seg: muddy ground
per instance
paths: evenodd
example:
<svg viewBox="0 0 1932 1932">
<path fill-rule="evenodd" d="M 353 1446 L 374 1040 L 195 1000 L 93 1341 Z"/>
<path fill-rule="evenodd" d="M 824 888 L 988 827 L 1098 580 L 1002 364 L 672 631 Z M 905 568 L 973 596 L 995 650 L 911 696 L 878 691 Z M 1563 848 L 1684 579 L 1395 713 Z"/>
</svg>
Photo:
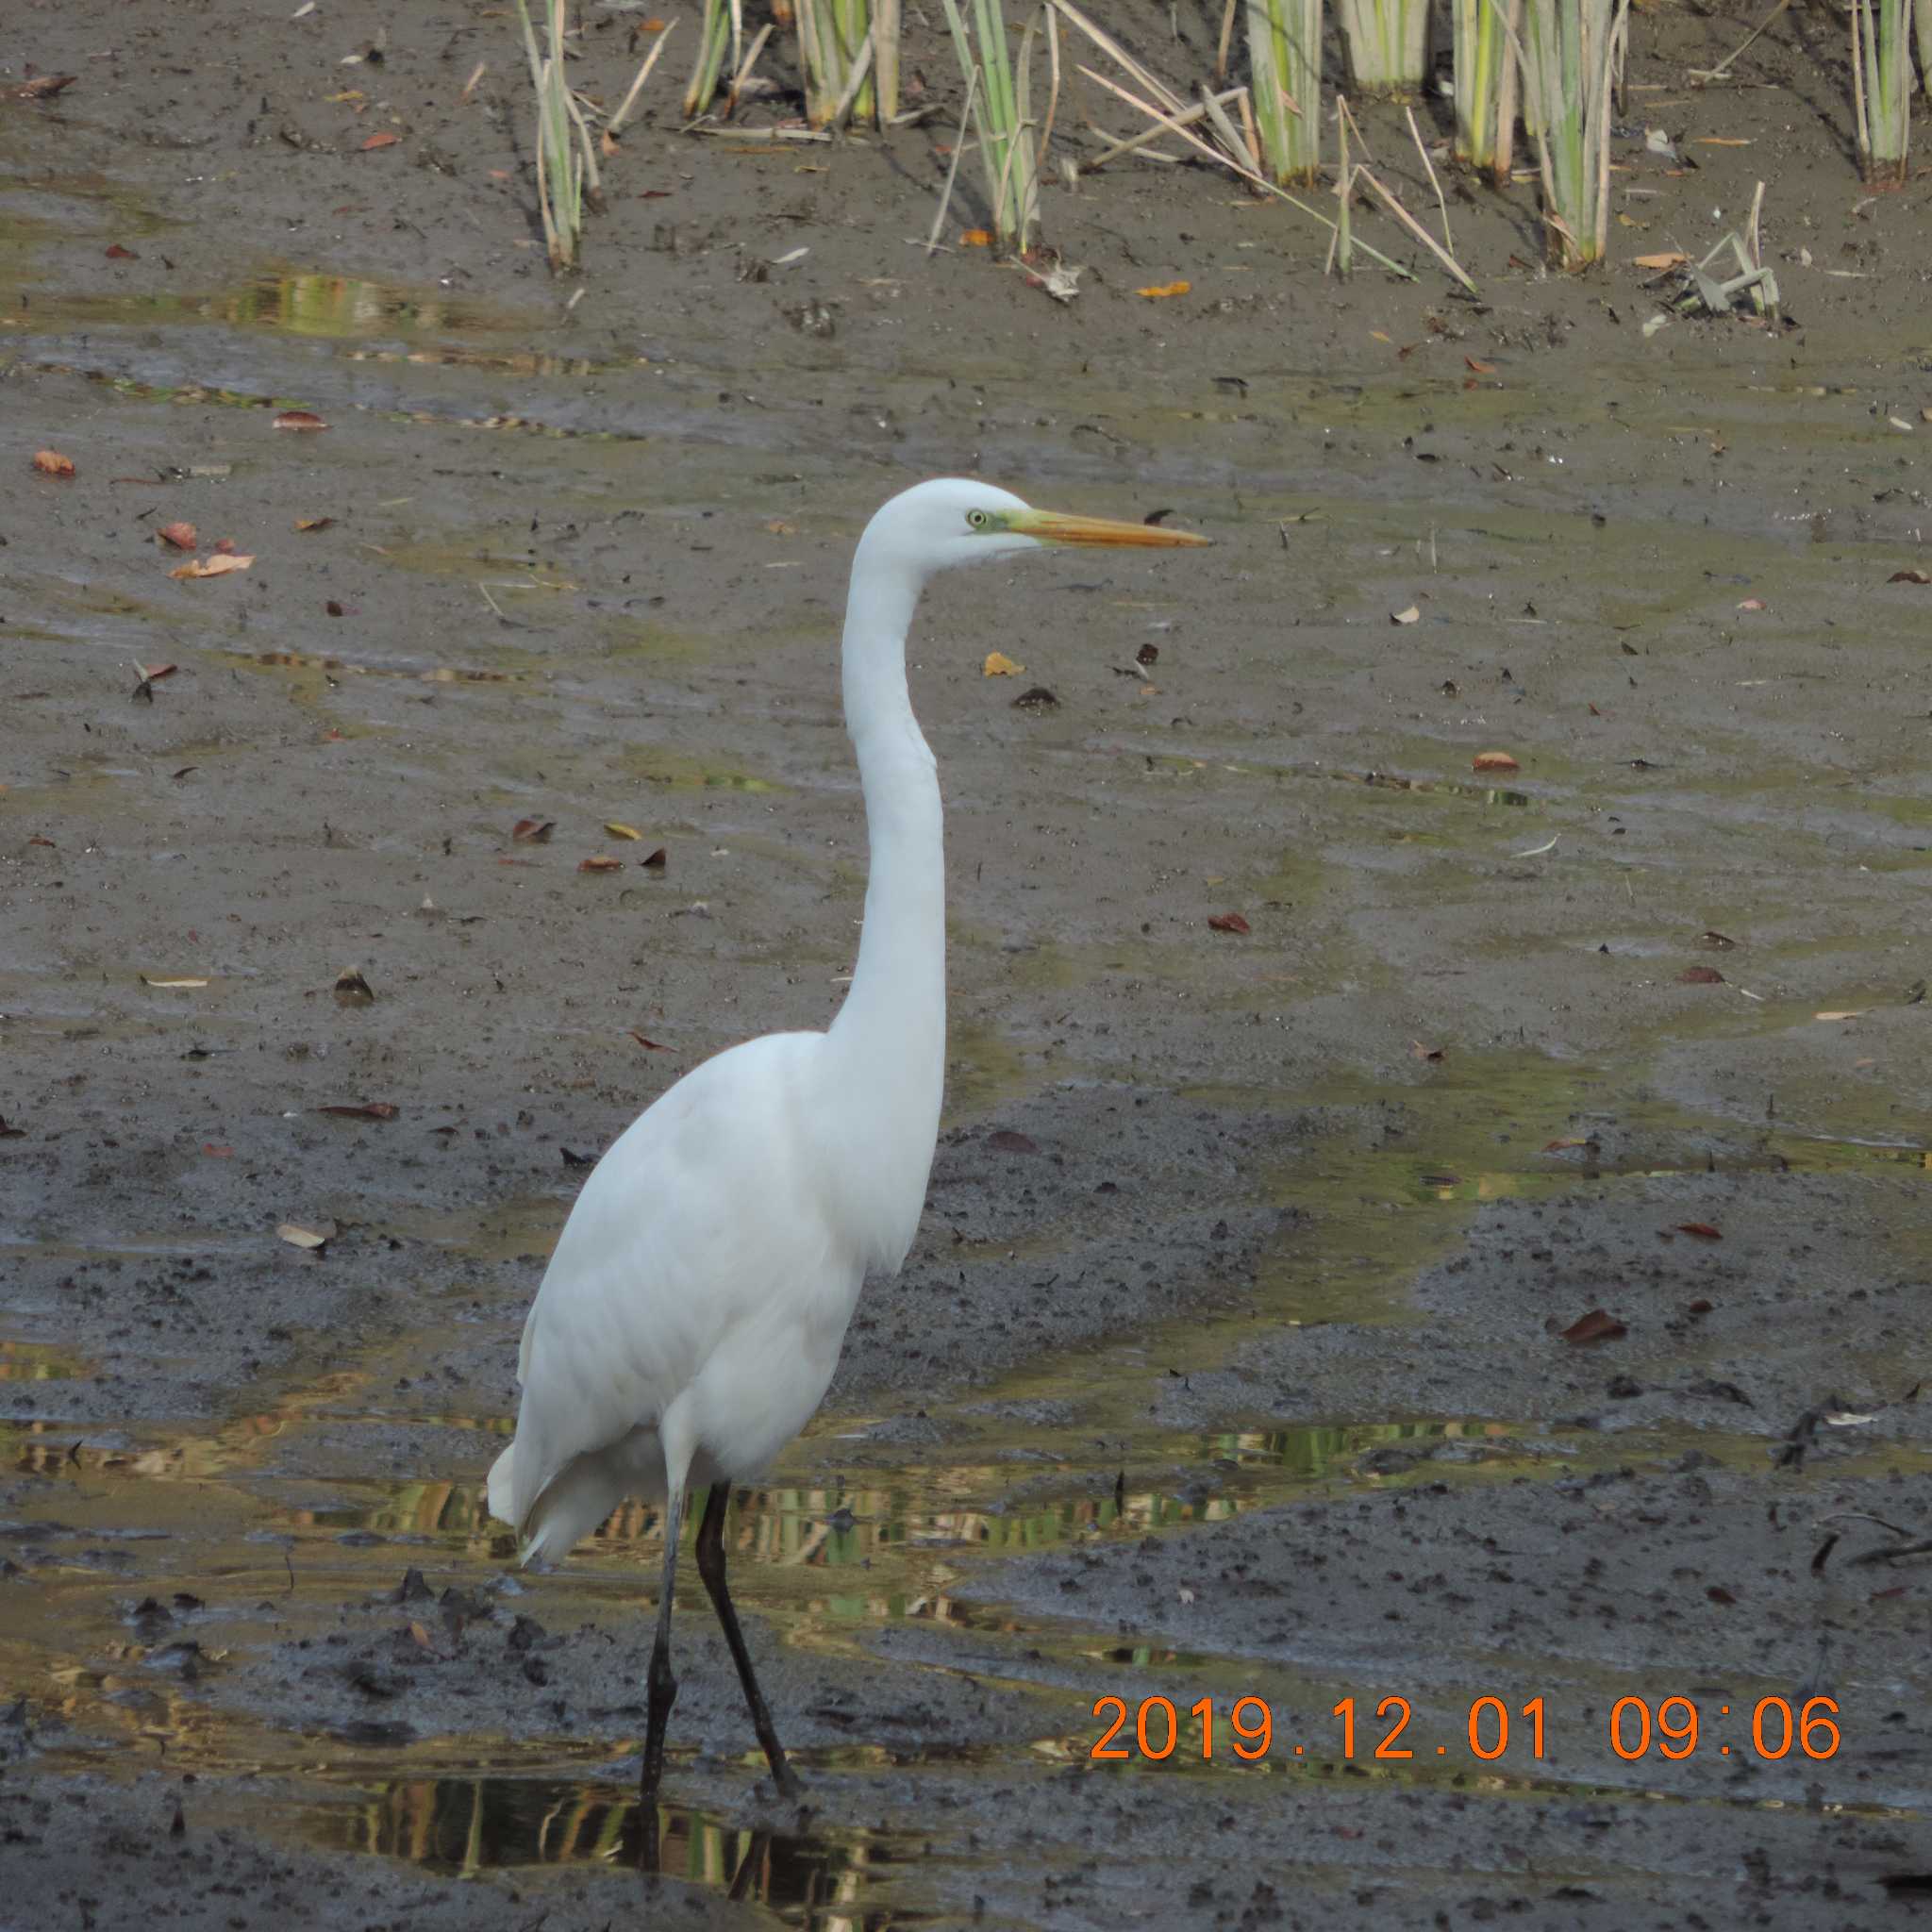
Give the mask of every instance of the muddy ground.
<svg viewBox="0 0 1932 1932">
<path fill-rule="evenodd" d="M 1046 238 L 1084 275 L 1068 308 L 969 247 L 970 168 L 943 254 L 924 253 L 950 122 L 820 148 L 681 136 L 667 86 L 616 160 L 577 284 L 541 265 L 513 18 L 498 9 L 210 5 L 25 7 L 0 49 L 0 1923 L 9 1927 L 719 1924 L 1892 1926 L 1932 1893 L 1926 1566 L 1932 1465 L 1927 1339 L 1932 682 L 1926 461 L 1932 406 L 1927 179 L 1873 200 L 1848 161 L 1842 60 L 1821 15 L 1785 15 L 1716 89 L 1690 88 L 1756 22 L 1671 8 L 1637 17 L 1628 107 L 1699 167 L 1623 144 L 1614 263 L 1581 281 L 1542 275 L 1531 188 L 1451 203 L 1474 302 L 1438 275 L 1323 280 L 1321 230 L 1200 169 L 1132 163 L 1044 194 Z M 701 1597 L 681 1605 L 666 1878 L 630 1869 L 654 1519 L 625 1511 L 555 1575 L 520 1575 L 480 1483 L 512 1412 L 515 1332 L 587 1160 L 686 1067 L 750 1032 L 824 1022 L 852 960 L 865 851 L 833 659 L 849 547 L 875 502 L 917 475 L 960 468 L 1063 507 L 1180 517 L 1221 547 L 1158 561 L 1060 559 L 936 587 L 911 654 L 949 804 L 952 1023 L 948 1113 L 922 1237 L 902 1277 L 869 1287 L 825 1413 L 732 1518 L 740 1598 L 809 1805 L 777 1811 Z M 1670 321 L 1633 255 L 1716 242 L 1759 181 L 1789 325 Z M 1201 13 L 1125 4 L 1109 20 L 1184 87 L 1210 58 Z M 1182 1713 L 1172 1758 L 1096 1762 L 1098 1700 Z M 1129 119 L 1071 63 L 1056 140 L 1075 158 Z M 179 520 L 255 558 L 245 573 L 179 581 L 154 531 Z M 608 102 L 627 81 L 629 12 L 591 13 L 578 79 Z M 1431 206 L 1398 112 L 1367 128 L 1411 206 Z M 1233 1755 L 1241 1697 L 1273 1715 L 1260 1761 Z M 951 104 L 941 44 L 920 28 L 908 67 Z M 1779 1701 L 1837 1725 L 1783 1753 Z M 51 100 L 11 97 L 29 71 L 78 76 Z"/>
</svg>

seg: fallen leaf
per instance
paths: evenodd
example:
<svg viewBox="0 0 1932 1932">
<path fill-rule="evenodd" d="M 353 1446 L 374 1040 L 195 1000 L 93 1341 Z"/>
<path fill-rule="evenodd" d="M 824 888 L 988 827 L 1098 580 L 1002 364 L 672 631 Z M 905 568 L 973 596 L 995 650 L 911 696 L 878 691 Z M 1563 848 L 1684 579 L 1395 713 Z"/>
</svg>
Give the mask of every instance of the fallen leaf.
<svg viewBox="0 0 1932 1932">
<path fill-rule="evenodd" d="M 1390 623 L 1398 626 L 1418 623 L 1420 614 L 1418 606 L 1412 605 L 1399 612 L 1391 614 Z"/>
<path fill-rule="evenodd" d="M 638 863 L 643 868 L 660 872 L 665 870 L 667 862 L 666 849 L 660 846 Z"/>
<path fill-rule="evenodd" d="M 1010 1129 L 1000 1129 L 988 1134 L 985 1144 L 991 1150 L 1032 1155 L 1040 1151 L 1037 1142 L 1024 1132 Z"/>
<path fill-rule="evenodd" d="M 511 830 L 511 837 L 514 842 L 540 844 L 549 842 L 556 822 L 541 821 L 531 818 L 526 818 L 516 822 Z"/>
<path fill-rule="evenodd" d="M 1714 929 L 1707 929 L 1699 936 L 1697 944 L 1707 949 L 1723 951 L 1733 950 L 1738 942 Z"/>
<path fill-rule="evenodd" d="M 1210 928 L 1216 931 L 1239 935 L 1248 935 L 1251 931 L 1251 925 L 1238 910 L 1209 916 L 1208 923 Z"/>
<path fill-rule="evenodd" d="M 1709 1586 L 1706 1592 L 1707 1598 L 1714 1604 L 1726 1607 L 1735 1605 L 1738 1600 L 1731 1591 L 1720 1586 Z"/>
<path fill-rule="evenodd" d="M 294 530 L 301 533 L 311 533 L 323 531 L 332 526 L 336 519 L 329 516 L 311 518 L 300 518 L 295 520 L 293 524 Z"/>
<path fill-rule="evenodd" d="M 1894 573 L 1887 579 L 1887 583 L 1910 583 L 1918 585 L 1932 585 L 1932 574 L 1917 568 L 1908 568 Z M 1932 420 L 1932 416 L 1928 416 L 1928 420 Z"/>
<path fill-rule="evenodd" d="M 237 547 L 232 538 L 224 537 L 215 541 L 210 547 L 212 553 L 216 555 L 234 555 Z"/>
<path fill-rule="evenodd" d="M 1561 1138 L 1546 1142 L 1542 1151 L 1548 1153 L 1587 1147 L 1592 1144 L 1588 1139 L 1571 1138 Z"/>
<path fill-rule="evenodd" d="M 1561 1339 L 1574 1344 L 1580 1345 L 1622 1338 L 1628 1333 L 1626 1325 L 1600 1307 L 1587 1312 L 1561 1332 Z"/>
<path fill-rule="evenodd" d="M 606 822 L 604 827 L 608 834 L 620 839 L 632 841 L 641 841 L 642 835 L 639 830 L 620 822 Z"/>
<path fill-rule="evenodd" d="M 1057 696 L 1049 688 L 1038 685 L 1028 689 L 1012 701 L 1014 708 L 1040 710 L 1058 708 L 1059 701 Z"/>
<path fill-rule="evenodd" d="M 1711 136 L 1695 138 L 1691 144 L 1711 145 L 1723 147 L 1742 147 L 1754 144 L 1755 138 Z"/>
<path fill-rule="evenodd" d="M 1724 975 L 1713 967 L 1695 965 L 1685 969 L 1678 976 L 1679 983 L 1690 985 L 1712 985 L 1724 983 Z"/>
<path fill-rule="evenodd" d="M 1640 256 L 1633 258 L 1634 265 L 1650 270 L 1666 270 L 1685 264 L 1688 260 L 1687 255 L 1680 251 L 1669 251 Z"/>
<path fill-rule="evenodd" d="M 408 1633 L 411 1640 L 423 1650 L 435 1653 L 435 1645 L 425 1625 L 419 1621 L 411 1621 L 408 1626 Z"/>
<path fill-rule="evenodd" d="M 1445 1058 L 1445 1050 L 1440 1047 L 1431 1047 L 1419 1041 L 1412 1041 L 1409 1049 L 1411 1058 L 1424 1062 L 1441 1063 Z"/>
<path fill-rule="evenodd" d="M 252 555 L 216 554 L 204 558 L 192 560 L 168 573 L 173 579 L 195 579 L 218 576 L 249 569 L 255 560 Z"/>
<path fill-rule="evenodd" d="M 1513 774 L 1520 770 L 1519 762 L 1513 756 L 1504 751 L 1491 750 L 1477 754 L 1473 762 L 1473 770 L 1476 773 L 1491 773 Z"/>
<path fill-rule="evenodd" d="M 233 1158 L 233 1146 L 215 1143 L 204 1143 L 202 1150 L 203 1155 L 208 1158 Z"/>
<path fill-rule="evenodd" d="M 1387 345 L 1392 345 L 1392 339 L 1384 331 L 1377 329 L 1371 329 L 1371 338 Z"/>
<path fill-rule="evenodd" d="M 385 148 L 397 144 L 402 137 L 391 131 L 384 131 L 372 134 L 361 143 L 358 151 L 367 152 Z"/>
<path fill-rule="evenodd" d="M 1819 1011 L 1814 1014 L 1814 1020 L 1821 1022 L 1841 1022 L 1852 1021 L 1863 1016 L 1868 1009 L 1832 1009 Z"/>
<path fill-rule="evenodd" d="M 651 1040 L 635 1029 L 631 1029 L 629 1036 L 646 1050 L 661 1052 L 673 1050 L 663 1044 Z"/>
<path fill-rule="evenodd" d="M 72 477 L 75 473 L 75 465 L 68 457 L 49 449 L 42 449 L 32 458 L 33 467 L 43 475 L 59 477 Z"/>
<path fill-rule="evenodd" d="M 1191 292 L 1191 285 L 1189 280 L 1178 280 L 1168 284 L 1144 287 L 1135 291 L 1140 297 L 1152 300 L 1166 299 L 1180 296 Z"/>
<path fill-rule="evenodd" d="M 160 526 L 157 532 L 158 539 L 175 549 L 185 551 L 194 551 L 198 541 L 196 527 L 191 523 L 180 521 Z"/>
<path fill-rule="evenodd" d="M 1496 373 L 1495 366 L 1480 358 L 1466 354 L 1465 362 L 1469 370 L 1479 375 L 1492 375 Z"/>
<path fill-rule="evenodd" d="M 1675 1231 L 1705 1240 L 1719 1241 L 1723 1239 L 1721 1231 L 1710 1224 L 1699 1222 L 1677 1224 Z"/>
<path fill-rule="evenodd" d="M 1524 858 L 1545 855 L 1556 847 L 1560 838 L 1560 834 L 1555 834 L 1542 843 L 1510 855 L 1516 858 Z"/>
<path fill-rule="evenodd" d="M 984 677 L 1022 675 L 1025 668 L 996 650 L 988 654 L 982 667 Z"/>
<path fill-rule="evenodd" d="M 329 426 L 324 419 L 314 412 L 304 409 L 290 409 L 278 413 L 272 424 L 276 430 L 298 431 L 320 431 Z"/>
<path fill-rule="evenodd" d="M 1841 1427 L 1863 1425 L 1874 1422 L 1877 1418 L 1875 1414 L 1845 1411 L 1832 1411 L 1824 1414 L 1823 1420 L 1828 1425 Z"/>
<path fill-rule="evenodd" d="M 328 600 L 325 606 L 325 613 L 334 618 L 340 618 L 344 615 L 344 607 L 339 602 L 335 600 Z"/>
<path fill-rule="evenodd" d="M 338 1003 L 346 1006 L 366 1005 L 374 1002 L 375 996 L 373 989 L 359 968 L 346 968 L 339 974 L 333 985 L 333 993 Z"/>
<path fill-rule="evenodd" d="M 976 227 L 963 231 L 960 237 L 960 245 L 968 247 L 991 247 L 994 239 L 991 231 Z"/>
<path fill-rule="evenodd" d="M 1740 601 L 1736 607 L 1739 610 L 1748 612 L 1762 612 L 1767 607 L 1763 600 L 1754 597 Z"/>
<path fill-rule="evenodd" d="M 25 1138 L 26 1130 L 16 1125 L 9 1124 L 4 1117 L 0 1117 L 0 1139 Z"/>
<path fill-rule="evenodd" d="M 1159 648 L 1150 641 L 1141 643 L 1136 653 L 1136 662 L 1144 668 L 1153 666 L 1159 658 Z"/>
<path fill-rule="evenodd" d="M 115 260 L 132 260 L 139 259 L 139 256 L 134 252 L 118 243 L 109 245 L 105 252 L 105 258 Z"/>
<path fill-rule="evenodd" d="M 28 100 L 47 99 L 57 95 L 78 79 L 75 75 L 42 75 L 26 82 L 15 90 L 18 98 Z"/>
<path fill-rule="evenodd" d="M 339 1117 L 389 1121 L 397 1117 L 398 1109 L 394 1104 L 380 1102 L 325 1105 L 313 1108 L 309 1111 Z"/>
<path fill-rule="evenodd" d="M 325 1229 L 311 1228 L 290 1221 L 277 1224 L 276 1233 L 281 1240 L 295 1247 L 308 1251 L 321 1250 L 336 1232 L 333 1224 Z"/>
<path fill-rule="evenodd" d="M 581 873 L 606 873 L 623 870 L 623 861 L 616 858 L 605 855 L 596 855 L 580 860 L 577 870 Z"/>
<path fill-rule="evenodd" d="M 206 988 L 209 982 L 206 977 L 154 977 L 143 974 L 140 975 L 143 984 L 155 989 L 195 989 Z"/>
</svg>

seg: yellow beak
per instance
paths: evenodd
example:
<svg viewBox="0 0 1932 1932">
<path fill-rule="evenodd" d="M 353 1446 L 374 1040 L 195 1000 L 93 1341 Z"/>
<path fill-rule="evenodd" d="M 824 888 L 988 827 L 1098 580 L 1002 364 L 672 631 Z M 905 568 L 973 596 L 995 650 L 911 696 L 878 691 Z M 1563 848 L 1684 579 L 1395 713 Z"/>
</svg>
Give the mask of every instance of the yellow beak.
<svg viewBox="0 0 1932 1932">
<path fill-rule="evenodd" d="M 1211 540 L 1189 531 L 1154 525 L 1076 515 L 1031 508 L 1008 514 L 1008 528 L 1044 542 L 1091 545 L 1158 547 L 1194 547 L 1209 545 Z"/>
</svg>

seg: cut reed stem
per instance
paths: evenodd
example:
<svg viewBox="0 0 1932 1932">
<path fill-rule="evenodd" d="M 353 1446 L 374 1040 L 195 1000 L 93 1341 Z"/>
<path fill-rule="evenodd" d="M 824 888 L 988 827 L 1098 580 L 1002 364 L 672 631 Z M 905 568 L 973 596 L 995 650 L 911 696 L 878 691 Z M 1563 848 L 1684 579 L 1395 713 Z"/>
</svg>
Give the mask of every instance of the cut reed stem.
<svg viewBox="0 0 1932 1932">
<path fill-rule="evenodd" d="M 597 193 L 598 173 L 588 126 L 574 99 L 565 74 L 565 0 L 551 0 L 545 13 L 549 54 L 541 52 L 525 0 L 516 1 L 538 107 L 537 162 L 539 209 L 552 270 L 573 268 L 577 257 L 586 195 Z"/>
<path fill-rule="evenodd" d="M 1247 16 L 1252 100 L 1265 168 L 1276 186 L 1313 184 L 1321 160 L 1320 83 L 1322 41 L 1322 0 L 1248 0 Z"/>
<path fill-rule="evenodd" d="M 1456 124 L 1455 155 L 1458 161 L 1488 173 L 1499 187 L 1507 181 L 1511 159 L 1518 73 L 1508 29 L 1520 28 L 1523 0 L 1507 0 L 1507 14 L 1500 17 L 1486 0 L 1452 0 L 1453 75 Z"/>
<path fill-rule="evenodd" d="M 1038 164 L 1030 116 L 1029 54 L 1037 27 L 1029 21 L 1017 65 L 1011 58 L 999 0 L 972 0 L 973 21 L 970 32 L 958 0 L 942 0 L 962 77 L 966 80 L 996 246 L 1024 253 L 1030 244 L 1038 214 Z"/>
<path fill-rule="evenodd" d="M 1427 56 L 1429 0 L 1336 0 L 1337 14 L 1347 54 L 1353 92 L 1359 93 L 1405 92 L 1421 87 Z"/>
<path fill-rule="evenodd" d="M 1903 186 L 1907 178 L 1912 85 L 1911 20 L 1914 0 L 1852 0 L 1850 14 L 1851 58 L 1857 148 L 1866 181 L 1875 186 Z"/>
<path fill-rule="evenodd" d="M 1544 220 L 1550 253 L 1567 268 L 1580 268 L 1602 258 L 1607 245 L 1609 154 L 1613 89 L 1628 30 L 1629 0 L 1524 0 L 1522 37 L 1503 10 L 1504 0 L 1484 0 L 1505 31 L 1522 70 L 1526 120 L 1533 124 L 1538 142 Z"/>
<path fill-rule="evenodd" d="M 837 126 L 848 113 L 865 119 L 876 113 L 876 92 L 867 70 L 875 54 L 871 0 L 794 0 L 800 58 L 804 74 L 808 121 L 812 127 Z M 896 91 L 898 45 L 895 22 L 891 58 Z"/>
</svg>

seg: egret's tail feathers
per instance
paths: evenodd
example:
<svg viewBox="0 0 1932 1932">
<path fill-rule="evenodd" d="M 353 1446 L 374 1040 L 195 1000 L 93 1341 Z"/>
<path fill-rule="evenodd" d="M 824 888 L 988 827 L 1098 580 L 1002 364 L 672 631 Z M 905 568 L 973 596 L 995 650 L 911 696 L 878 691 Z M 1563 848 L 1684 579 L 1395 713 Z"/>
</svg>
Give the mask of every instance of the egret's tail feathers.
<svg viewBox="0 0 1932 1932">
<path fill-rule="evenodd" d="M 487 1478 L 487 1501 L 490 1514 L 498 1521 L 515 1526 L 513 1498 L 513 1469 L 516 1444 L 512 1441 L 492 1463 Z"/>
</svg>

